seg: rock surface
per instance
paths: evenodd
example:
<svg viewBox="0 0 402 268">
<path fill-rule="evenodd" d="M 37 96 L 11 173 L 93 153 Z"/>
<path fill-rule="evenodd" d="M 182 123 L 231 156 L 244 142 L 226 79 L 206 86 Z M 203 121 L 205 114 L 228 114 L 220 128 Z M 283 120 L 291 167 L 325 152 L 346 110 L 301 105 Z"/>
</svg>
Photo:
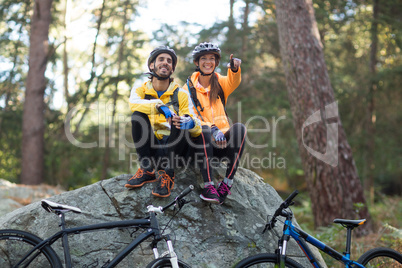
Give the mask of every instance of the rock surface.
<svg viewBox="0 0 402 268">
<path fill-rule="evenodd" d="M 176 173 L 175 186 L 170 198 L 154 198 L 151 194 L 154 184 L 146 184 L 141 189 L 129 190 L 123 186 L 132 175 L 122 175 L 75 190 L 55 195 L 48 200 L 81 208 L 83 214 L 66 214 L 67 227 L 73 227 L 109 221 L 124 220 L 147 216 L 146 205 L 162 206 L 173 200 L 182 190 L 193 183 L 195 190 L 187 197 L 196 201 L 185 205 L 171 222 L 165 232 L 171 235 L 178 258 L 194 267 L 230 268 L 238 261 L 248 256 L 265 252 L 273 252 L 277 245 L 277 237 L 271 232 L 262 233 L 268 214 L 272 214 L 282 201 L 276 191 L 256 174 L 239 167 L 232 191 L 223 205 L 211 205 L 199 199 L 201 178 L 199 173 L 189 169 Z M 132 229 L 115 229 L 68 236 L 74 267 L 100 267 L 112 259 L 115 254 L 126 246 L 140 231 L 133 233 Z M 39 201 L 8 213 L 0 218 L 0 229 L 17 229 L 24 230 L 45 238 L 59 231 L 57 216 L 42 209 Z M 154 258 L 149 241 L 145 241 L 141 246 L 128 255 L 118 267 L 144 267 Z M 288 252 L 293 258 L 305 267 L 309 267 L 309 263 L 295 242 L 291 240 Z M 171 210 L 162 215 L 157 216 L 162 228 L 168 223 L 175 211 Z M 53 246 L 63 262 L 62 246 L 58 241 Z M 160 254 L 166 250 L 165 243 L 159 243 Z M 317 250 L 313 250 L 321 262 L 325 266 Z M 281 232 L 283 226 L 279 225 L 276 231 Z"/>
</svg>

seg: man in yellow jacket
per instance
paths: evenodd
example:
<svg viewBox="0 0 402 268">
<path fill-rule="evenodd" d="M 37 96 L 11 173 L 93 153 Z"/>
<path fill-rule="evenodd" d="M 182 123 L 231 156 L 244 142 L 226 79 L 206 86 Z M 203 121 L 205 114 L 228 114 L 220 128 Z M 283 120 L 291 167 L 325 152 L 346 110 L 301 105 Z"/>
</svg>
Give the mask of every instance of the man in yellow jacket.
<svg viewBox="0 0 402 268">
<path fill-rule="evenodd" d="M 147 183 L 158 181 L 157 185 L 152 192 L 153 196 L 164 197 L 169 196 L 174 185 L 174 164 L 177 156 L 184 156 L 191 148 L 190 143 L 198 144 L 202 143 L 200 122 L 193 112 L 192 104 L 189 100 L 189 94 L 185 91 L 171 78 L 177 63 L 177 57 L 174 50 L 166 46 L 162 46 L 153 50 L 150 54 L 148 61 L 150 80 L 146 82 L 140 87 L 132 90 L 129 101 L 129 105 L 132 112 L 132 135 L 140 166 L 135 175 L 129 179 L 125 187 L 130 188 L 138 188 Z M 161 169 L 155 173 L 155 169 Z"/>
</svg>

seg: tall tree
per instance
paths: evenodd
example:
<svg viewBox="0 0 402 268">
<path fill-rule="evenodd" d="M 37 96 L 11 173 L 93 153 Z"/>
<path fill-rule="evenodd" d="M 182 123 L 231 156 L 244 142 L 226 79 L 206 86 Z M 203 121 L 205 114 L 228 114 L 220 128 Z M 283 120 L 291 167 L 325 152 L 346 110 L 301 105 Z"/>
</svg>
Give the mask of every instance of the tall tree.
<svg viewBox="0 0 402 268">
<path fill-rule="evenodd" d="M 104 13 L 106 5 L 106 0 L 102 0 L 102 5 L 98 13 L 99 13 L 99 17 L 97 21 L 96 33 L 93 45 L 91 57 L 91 66 L 90 75 L 89 79 L 85 81 L 85 83 L 86 89 L 85 89 L 82 97 L 80 98 L 82 99 L 84 104 L 88 103 L 88 98 L 91 87 L 94 81 L 99 82 L 97 78 L 96 72 L 98 71 L 97 68 L 96 60 L 98 43 L 98 39 L 101 33 L 101 26 L 103 22 L 104 17 Z M 88 109 L 85 109 L 76 127 L 74 132 L 74 136 L 76 136 L 80 129 L 80 126 L 88 112 Z M 97 85 L 95 86 L 96 92 L 96 98 L 92 98 L 96 100 L 99 96 L 100 92 L 99 93 L 97 89 L 98 87 Z"/>
<path fill-rule="evenodd" d="M 126 44 L 126 38 L 129 18 L 130 8 L 129 2 L 130 1 L 126 0 L 123 6 L 122 23 L 121 40 L 119 46 L 118 52 L 117 67 L 117 78 L 115 82 L 115 87 L 112 94 L 113 103 L 111 119 L 111 123 L 107 128 L 108 130 L 106 136 L 109 136 L 109 138 L 105 138 L 105 143 L 106 143 L 104 155 L 103 160 L 103 165 L 102 170 L 101 179 L 107 179 L 107 172 L 109 168 L 110 160 L 110 153 L 111 147 L 114 142 L 114 132 L 111 132 L 110 129 L 114 130 L 117 101 L 119 96 L 118 89 L 120 80 L 123 80 L 120 76 L 122 73 L 122 64 L 124 60 L 124 51 Z"/>
<path fill-rule="evenodd" d="M 373 19 L 371 27 L 371 41 L 370 56 L 369 69 L 371 78 L 368 95 L 367 120 L 366 124 L 367 132 L 367 151 L 366 155 L 367 169 L 365 181 L 365 190 L 369 192 L 370 202 L 373 203 L 374 201 L 374 167 L 375 163 L 374 159 L 375 147 L 375 124 L 376 120 L 375 115 L 375 92 L 377 88 L 378 84 L 378 79 L 376 78 L 377 72 L 376 66 L 378 61 L 377 59 L 378 35 L 379 4 L 379 0 L 373 0 Z"/>
<path fill-rule="evenodd" d="M 324 59 L 323 49 L 315 19 L 313 5 L 311 0 L 296 0 L 288 1 L 276 0 L 276 10 L 281 54 L 284 71 L 286 78 L 287 88 L 302 161 L 313 209 L 315 226 L 325 226 L 331 223 L 335 217 L 341 217 L 353 219 L 359 217 L 370 218 L 362 188 L 354 162 L 351 149 L 348 143 L 338 114 L 336 102 Z M 364 204 L 360 209 L 356 209 L 355 204 Z M 370 223 L 365 226 L 365 230 L 371 230 Z M 337 117 L 337 122 L 330 121 Z"/>
<path fill-rule="evenodd" d="M 45 109 L 44 96 L 46 84 L 45 72 L 48 60 L 48 36 L 51 19 L 51 14 L 52 0 L 36 0 L 34 4 L 34 11 L 31 21 L 29 60 L 29 69 L 26 83 L 26 87 L 23 118 L 22 158 L 21 182 L 25 184 L 38 184 L 43 181 L 44 167 L 44 113 Z"/>
</svg>

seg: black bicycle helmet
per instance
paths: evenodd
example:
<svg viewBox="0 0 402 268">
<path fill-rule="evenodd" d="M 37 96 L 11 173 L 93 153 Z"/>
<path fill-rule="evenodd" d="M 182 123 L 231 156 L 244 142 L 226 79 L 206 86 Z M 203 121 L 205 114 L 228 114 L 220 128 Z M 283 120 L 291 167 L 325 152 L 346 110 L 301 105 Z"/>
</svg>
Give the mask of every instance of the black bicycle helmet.
<svg viewBox="0 0 402 268">
<path fill-rule="evenodd" d="M 195 48 L 192 53 L 193 61 L 194 63 L 198 61 L 199 57 L 205 54 L 211 54 L 209 53 L 216 54 L 218 65 L 221 57 L 221 52 L 220 48 L 216 45 L 212 43 L 206 42 L 202 43 L 201 43 L 197 46 Z"/>
<path fill-rule="evenodd" d="M 177 64 L 177 56 L 174 50 L 167 46 L 160 46 L 156 48 L 150 53 L 150 55 L 148 59 L 148 67 L 151 72 L 150 65 L 150 64 L 156 60 L 157 56 L 163 53 L 167 53 L 168 54 L 172 57 L 173 63 L 173 71 L 174 71 Z"/>
</svg>

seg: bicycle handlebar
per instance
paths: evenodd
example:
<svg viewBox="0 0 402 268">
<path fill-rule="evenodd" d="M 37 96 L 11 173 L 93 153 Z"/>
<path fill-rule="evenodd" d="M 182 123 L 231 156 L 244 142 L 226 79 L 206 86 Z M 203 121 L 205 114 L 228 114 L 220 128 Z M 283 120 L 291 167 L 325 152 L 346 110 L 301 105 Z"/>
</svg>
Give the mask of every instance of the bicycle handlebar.
<svg viewBox="0 0 402 268">
<path fill-rule="evenodd" d="M 183 198 L 185 196 L 191 192 L 194 188 L 193 184 L 192 186 L 191 184 L 190 186 L 183 190 L 175 199 L 176 200 Z"/>
<path fill-rule="evenodd" d="M 299 192 L 297 191 L 299 190 L 295 190 L 284 202 L 284 203 L 288 204 L 286 208 L 291 205 L 292 200 L 297 196 Z"/>
<path fill-rule="evenodd" d="M 292 206 L 292 201 L 298 193 L 298 190 L 295 190 L 294 192 L 289 195 L 286 199 L 279 207 L 275 212 L 273 218 L 277 218 L 276 217 L 281 215 L 282 211 L 282 210 L 288 208 L 291 204 Z"/>
<path fill-rule="evenodd" d="M 147 211 L 149 212 L 153 212 L 162 214 L 163 212 L 163 208 L 161 206 L 157 207 L 155 207 L 152 205 L 148 205 L 147 207 Z"/>
<path fill-rule="evenodd" d="M 189 194 L 194 188 L 194 187 L 195 186 L 191 185 L 185 189 L 170 203 L 164 207 L 160 206 L 159 207 L 155 207 L 152 205 L 147 206 L 147 211 L 149 212 L 153 212 L 163 214 L 166 209 L 167 209 L 178 202 L 183 199 L 183 197 Z"/>
<path fill-rule="evenodd" d="M 275 219 L 279 216 L 284 216 L 283 214 L 283 210 L 287 208 L 293 204 L 292 200 L 299 194 L 298 190 L 296 190 L 290 194 L 285 200 L 285 201 L 281 203 L 281 204 L 275 212 L 273 216 L 269 222 L 266 225 L 263 231 L 263 234 L 266 230 L 270 230 L 274 228 L 277 220 Z"/>
<path fill-rule="evenodd" d="M 167 209 L 183 198 L 185 196 L 191 192 L 194 188 L 194 187 L 195 186 L 191 185 L 185 189 L 169 204 L 162 208 L 162 213 Z"/>
</svg>

